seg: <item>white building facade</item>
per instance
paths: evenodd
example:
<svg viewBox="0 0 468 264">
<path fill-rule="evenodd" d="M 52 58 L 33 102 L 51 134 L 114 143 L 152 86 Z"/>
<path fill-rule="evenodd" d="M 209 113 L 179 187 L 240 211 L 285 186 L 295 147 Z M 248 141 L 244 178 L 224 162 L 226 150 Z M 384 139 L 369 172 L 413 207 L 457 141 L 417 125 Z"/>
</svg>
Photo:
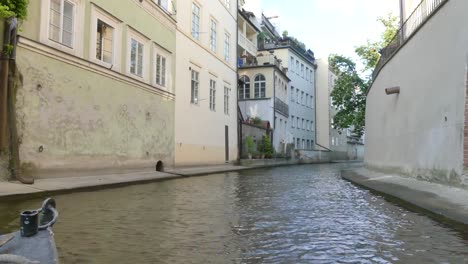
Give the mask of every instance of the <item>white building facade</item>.
<svg viewBox="0 0 468 264">
<path fill-rule="evenodd" d="M 225 0 L 200 0 L 198 1 L 178 1 L 177 10 L 178 29 L 176 37 L 177 71 L 176 89 L 175 160 L 176 166 L 213 164 L 218 164 L 237 160 L 237 111 L 236 107 L 237 79 L 236 57 L 237 23 L 237 2 Z"/>
</svg>

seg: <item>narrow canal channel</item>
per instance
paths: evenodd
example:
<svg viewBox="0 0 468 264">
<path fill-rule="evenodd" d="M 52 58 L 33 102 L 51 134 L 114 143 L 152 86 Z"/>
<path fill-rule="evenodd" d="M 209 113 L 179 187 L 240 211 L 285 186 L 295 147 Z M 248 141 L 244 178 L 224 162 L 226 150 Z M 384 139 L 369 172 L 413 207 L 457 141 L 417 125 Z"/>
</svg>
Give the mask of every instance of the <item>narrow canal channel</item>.
<svg viewBox="0 0 468 264">
<path fill-rule="evenodd" d="M 463 229 L 448 226 L 419 213 L 410 211 L 339 178 L 341 165 L 312 165 L 259 170 L 182 179 L 92 192 L 85 192 L 56 196 L 60 217 L 54 229 L 62 263 L 329 263 L 466 263 L 468 259 L 467 235 Z M 37 208 L 43 199 L 21 202 L 0 202 L 0 234 L 18 229 L 18 213 L 23 209 Z"/>
</svg>

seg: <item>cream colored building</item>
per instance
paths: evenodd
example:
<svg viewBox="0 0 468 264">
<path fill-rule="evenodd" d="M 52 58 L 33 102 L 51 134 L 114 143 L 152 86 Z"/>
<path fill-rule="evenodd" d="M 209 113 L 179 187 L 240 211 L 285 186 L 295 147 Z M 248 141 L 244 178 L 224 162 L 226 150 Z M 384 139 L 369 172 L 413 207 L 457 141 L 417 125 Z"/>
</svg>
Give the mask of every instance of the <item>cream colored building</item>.
<svg viewBox="0 0 468 264">
<path fill-rule="evenodd" d="M 176 20 L 170 7 L 153 0 L 129 0 L 123 1 L 91 0 L 29 0 L 27 19 L 23 22 L 19 34 L 16 57 L 17 77 L 17 99 L 15 107 L 19 157 L 22 173 L 37 177 L 49 177 L 54 171 L 68 177 L 82 171 L 98 169 L 116 169 L 140 167 L 154 167 L 159 160 L 168 166 L 174 165 L 174 101 Z"/>
<path fill-rule="evenodd" d="M 237 160 L 238 156 L 237 111 L 236 103 L 237 85 L 236 50 L 237 30 L 237 3 L 233 0 L 186 0 L 177 2 L 177 17 L 176 52 L 177 56 L 176 87 L 175 162 L 177 166 L 192 165 L 217 164 Z"/>
<path fill-rule="evenodd" d="M 325 149 L 330 149 L 331 145 L 331 103 L 330 94 L 333 88 L 333 81 L 335 80 L 335 76 L 329 68 L 328 60 L 324 59 L 317 60 L 316 85 L 316 106 L 317 106 L 316 110 L 317 118 L 316 116 L 317 124 L 317 145 Z"/>
</svg>

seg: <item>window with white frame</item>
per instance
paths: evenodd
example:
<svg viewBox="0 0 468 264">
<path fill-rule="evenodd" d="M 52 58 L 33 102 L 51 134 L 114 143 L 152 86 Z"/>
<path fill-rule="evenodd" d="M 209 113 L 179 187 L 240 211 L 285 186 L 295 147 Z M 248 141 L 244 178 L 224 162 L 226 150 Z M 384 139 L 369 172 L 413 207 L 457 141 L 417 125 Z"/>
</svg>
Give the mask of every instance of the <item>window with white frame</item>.
<svg viewBox="0 0 468 264">
<path fill-rule="evenodd" d="M 114 60 L 114 28 L 101 20 L 102 19 L 97 19 L 96 26 L 96 59 L 107 63 L 112 64 Z"/>
<path fill-rule="evenodd" d="M 250 99 L 250 79 L 249 77 L 244 75 L 245 76 L 242 76 L 240 80 L 241 80 L 242 84 L 240 85 L 239 92 L 239 98 L 240 100 L 245 99 Z"/>
<path fill-rule="evenodd" d="M 197 104 L 199 103 L 199 99 L 198 95 L 199 91 L 199 72 L 192 70 L 191 73 L 191 103 L 193 104 Z"/>
<path fill-rule="evenodd" d="M 290 59 L 289 67 L 292 73 L 293 71 L 294 73 L 294 57 L 291 56 Z"/>
<path fill-rule="evenodd" d="M 225 37 L 224 54 L 224 60 L 227 62 L 229 62 L 230 56 L 230 35 L 227 33 L 225 33 Z"/>
<path fill-rule="evenodd" d="M 216 111 L 216 81 L 212 80 L 210 80 L 210 101 L 209 106 L 210 110 L 215 111 Z"/>
<path fill-rule="evenodd" d="M 296 127 L 296 128 L 300 129 L 300 118 L 298 117 L 296 117 L 297 122 L 295 123 L 297 124 Z"/>
<path fill-rule="evenodd" d="M 304 93 L 302 90 L 301 95 L 301 104 L 304 105 Z"/>
<path fill-rule="evenodd" d="M 301 77 L 304 77 L 304 64 L 301 64 Z"/>
<path fill-rule="evenodd" d="M 195 39 L 199 40 L 200 38 L 200 8 L 197 4 L 193 3 L 192 4 L 192 18 L 191 29 L 192 35 Z"/>
<path fill-rule="evenodd" d="M 302 127 L 301 127 L 304 131 L 305 129 L 305 119 L 302 119 Z"/>
<path fill-rule="evenodd" d="M 131 73 L 140 77 L 143 77 L 143 70 L 144 44 L 137 40 L 133 38 L 131 38 L 130 43 L 130 73 Z"/>
<path fill-rule="evenodd" d="M 168 0 L 154 0 L 155 2 L 156 3 L 165 10 L 168 11 Z"/>
<path fill-rule="evenodd" d="M 306 97 L 305 98 L 306 102 L 305 104 L 308 108 L 309 104 L 309 97 L 308 93 L 306 93 Z"/>
<path fill-rule="evenodd" d="M 224 111 L 225 115 L 229 115 L 230 113 L 230 90 L 232 90 L 228 87 L 224 87 Z"/>
<path fill-rule="evenodd" d="M 300 104 L 299 97 L 300 93 L 299 89 L 296 89 L 296 100 L 297 104 Z"/>
<path fill-rule="evenodd" d="M 295 126 L 295 117 L 293 116 L 291 116 L 291 123 L 293 129 Z"/>
<path fill-rule="evenodd" d="M 155 73 L 155 83 L 163 87 L 167 87 L 167 82 L 168 62 L 168 58 L 160 53 L 156 53 L 155 64 L 155 68 L 156 72 Z"/>
<path fill-rule="evenodd" d="M 299 64 L 300 65 L 298 60 L 296 60 L 296 74 L 299 75 L 300 68 Z"/>
<path fill-rule="evenodd" d="M 74 26 L 75 6 L 73 2 L 65 0 L 50 0 L 49 32 L 49 39 L 64 45 L 68 47 L 73 48 L 74 35 Z"/>
<path fill-rule="evenodd" d="M 290 97 L 292 102 L 296 101 L 295 100 L 294 91 L 294 87 L 291 87 L 291 93 Z"/>
<path fill-rule="evenodd" d="M 309 81 L 310 79 L 310 72 L 308 67 L 306 67 L 306 80 Z"/>
<path fill-rule="evenodd" d="M 264 75 L 260 74 L 256 76 L 254 80 L 254 97 L 257 98 L 265 98 L 266 96 L 266 79 Z"/>
<path fill-rule="evenodd" d="M 211 51 L 216 52 L 217 44 L 217 24 L 215 20 L 211 19 L 210 40 L 210 47 Z"/>
</svg>

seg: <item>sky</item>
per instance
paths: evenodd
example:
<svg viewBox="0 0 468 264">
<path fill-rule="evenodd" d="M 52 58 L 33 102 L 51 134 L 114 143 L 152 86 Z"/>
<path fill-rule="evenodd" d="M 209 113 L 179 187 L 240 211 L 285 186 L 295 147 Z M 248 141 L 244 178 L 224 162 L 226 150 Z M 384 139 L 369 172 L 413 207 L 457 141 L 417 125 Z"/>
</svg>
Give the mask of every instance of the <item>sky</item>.
<svg viewBox="0 0 468 264">
<path fill-rule="evenodd" d="M 367 39 L 378 40 L 384 28 L 376 21 L 379 16 L 385 16 L 391 12 L 395 15 L 399 15 L 399 0 L 246 0 L 246 10 L 259 14 L 263 11 L 266 16 L 280 16 L 270 21 L 279 26 L 278 32 L 281 34 L 284 30 L 288 30 L 289 36 L 294 36 L 306 44 L 306 46 L 314 52 L 317 59 L 326 59 L 330 53 L 335 53 L 358 59 L 354 52 L 355 47 L 366 43 Z"/>
</svg>

